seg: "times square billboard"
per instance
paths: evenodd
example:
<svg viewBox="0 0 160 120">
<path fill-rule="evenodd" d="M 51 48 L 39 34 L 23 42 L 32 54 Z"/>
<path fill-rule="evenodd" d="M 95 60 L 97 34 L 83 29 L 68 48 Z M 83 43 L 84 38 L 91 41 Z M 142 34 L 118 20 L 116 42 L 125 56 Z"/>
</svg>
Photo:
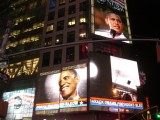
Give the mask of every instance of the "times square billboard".
<svg viewBox="0 0 160 120">
<path fill-rule="evenodd" d="M 91 0 L 91 33 L 92 33 L 97 36 L 102 36 L 100 37 L 108 38 L 116 40 L 122 40 L 125 42 L 130 43 L 132 42 L 127 40 L 131 39 L 131 33 L 129 20 L 128 16 L 128 12 L 126 2 L 126 0 Z"/>
<path fill-rule="evenodd" d="M 88 63 L 78 64 L 71 66 L 63 67 L 62 69 L 56 70 L 40 73 L 40 77 L 38 83 L 35 101 L 35 115 L 51 115 L 59 113 L 66 113 L 94 111 L 118 112 L 118 108 L 121 112 L 128 113 L 133 113 L 136 111 L 143 110 L 143 103 L 137 101 L 136 91 L 138 86 L 140 86 L 137 62 L 135 61 L 125 59 L 107 55 L 96 54 L 94 53 L 90 53 L 90 59 Z M 127 63 L 126 68 L 124 67 L 124 63 Z M 122 64 L 118 66 L 117 64 Z M 121 62 L 116 62 L 119 61 Z"/>
<path fill-rule="evenodd" d="M 13 90 L 15 91 L 4 92 L 3 95 L 3 100 L 8 102 L 8 108 L 6 118 L 6 120 L 18 120 L 28 118 L 28 119 L 32 118 L 33 112 L 34 103 L 35 93 L 35 88 L 25 88 L 27 89 Z"/>
</svg>

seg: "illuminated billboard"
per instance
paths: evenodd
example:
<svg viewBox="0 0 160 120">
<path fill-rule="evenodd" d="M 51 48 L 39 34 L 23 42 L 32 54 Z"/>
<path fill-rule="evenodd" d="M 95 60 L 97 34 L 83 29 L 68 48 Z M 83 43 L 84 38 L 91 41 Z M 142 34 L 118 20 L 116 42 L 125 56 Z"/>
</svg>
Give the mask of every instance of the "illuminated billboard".
<svg viewBox="0 0 160 120">
<path fill-rule="evenodd" d="M 49 114 L 61 113 L 66 112 L 72 112 L 83 111 L 87 111 L 87 65 L 85 64 L 79 64 L 77 65 L 64 67 L 62 70 L 56 70 L 48 72 L 44 73 L 46 72 L 40 74 L 40 78 L 38 84 L 36 99 L 35 112 L 36 115 Z"/>
<path fill-rule="evenodd" d="M 131 38 L 130 34 L 129 19 L 125 16 L 129 16 L 126 14 L 128 14 L 125 0 L 93 0 L 91 3 L 91 29 L 92 33 L 96 35 L 101 36 L 108 38 L 117 39 L 115 40 L 122 39 L 127 39 Z"/>
<path fill-rule="evenodd" d="M 132 60 L 125 59 L 113 56 L 109 57 L 111 58 L 111 66 L 112 78 L 112 82 L 116 85 L 118 85 L 126 87 L 127 89 L 129 88 L 136 91 L 138 89 L 136 88 L 140 86 L 140 84 L 139 75 L 137 62 Z"/>
<path fill-rule="evenodd" d="M 90 83 L 89 93 L 90 101 L 89 106 L 89 110 L 107 111 L 112 112 L 116 112 L 119 110 L 118 109 L 122 112 L 132 113 L 138 110 L 142 110 L 143 106 L 142 102 L 137 102 L 136 90 L 135 86 L 138 86 L 139 84 L 138 74 L 138 70 L 136 62 L 134 61 L 129 60 L 129 62 L 125 62 L 128 60 L 126 59 L 119 59 L 126 63 L 125 65 L 115 60 L 119 60 L 117 59 L 119 58 L 107 55 L 95 53 L 90 53 L 90 60 L 89 67 L 90 79 L 89 83 Z M 120 69 L 123 75 L 127 76 L 127 79 L 122 80 L 121 83 L 119 80 L 119 84 L 116 84 L 114 80 L 113 74 L 115 70 L 115 69 L 119 69 L 120 64 L 122 65 L 124 69 Z M 127 85 L 129 80 L 130 87 L 122 83 L 125 81 L 127 80 Z M 126 71 L 125 67 L 126 67 L 130 67 L 133 71 Z M 133 72 L 136 72 L 134 73 L 133 73 L 134 77 L 128 73 Z M 127 66 L 127 63 L 129 63 L 129 65 Z"/>
<path fill-rule="evenodd" d="M 8 102 L 8 109 L 6 119 L 9 120 L 22 119 L 27 117 L 30 118 L 32 117 L 33 111 L 34 100 L 35 94 L 35 88 L 26 88 L 28 89 L 18 90 L 17 90 L 9 92 L 4 92 L 3 96 L 3 100 Z"/>
</svg>

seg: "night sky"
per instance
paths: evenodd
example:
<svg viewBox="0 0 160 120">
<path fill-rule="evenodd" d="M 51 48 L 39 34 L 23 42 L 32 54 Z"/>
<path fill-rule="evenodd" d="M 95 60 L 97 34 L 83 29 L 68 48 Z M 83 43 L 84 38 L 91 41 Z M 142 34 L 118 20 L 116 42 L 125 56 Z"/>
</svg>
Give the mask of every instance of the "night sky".
<svg viewBox="0 0 160 120">
<path fill-rule="evenodd" d="M 130 25 L 131 29 L 132 38 L 139 39 L 160 39 L 160 29 L 159 31 L 160 24 L 159 26 L 160 20 L 159 22 L 160 15 L 158 9 L 158 5 L 157 1 L 151 0 L 153 1 L 139 0 L 127 0 L 127 4 L 128 8 Z M 156 42 L 143 41 L 137 42 L 133 42 L 134 56 L 137 61 L 140 68 L 141 69 L 146 73 L 146 84 L 139 90 L 140 92 L 141 97 L 149 96 L 150 106 L 153 106 L 158 105 L 160 109 L 160 94 L 159 92 L 160 86 L 159 82 L 160 78 L 160 62 L 158 65 L 156 59 L 157 61 L 156 47 L 155 49 Z"/>
</svg>

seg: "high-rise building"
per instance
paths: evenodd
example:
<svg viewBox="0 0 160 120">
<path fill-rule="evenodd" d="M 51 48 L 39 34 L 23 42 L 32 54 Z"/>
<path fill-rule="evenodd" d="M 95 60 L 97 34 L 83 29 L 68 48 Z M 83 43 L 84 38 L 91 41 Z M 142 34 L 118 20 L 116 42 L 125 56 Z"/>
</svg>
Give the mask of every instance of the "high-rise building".
<svg viewBox="0 0 160 120">
<path fill-rule="evenodd" d="M 45 12 L 46 4 L 46 0 L 18 0 L 16 1 L 12 0 L 0 1 L 0 41 L 1 45 L 3 44 L 4 40 L 6 40 L 7 44 L 3 47 L 6 48 L 4 52 L 5 54 L 3 58 L 1 55 L 0 60 L 1 62 L 1 78 L 3 82 L 0 83 L 0 95 L 4 100 L 4 96 L 5 96 L 5 100 L 10 101 L 12 101 L 14 96 L 15 100 L 19 100 L 21 99 L 18 94 L 17 96 L 14 91 L 18 91 L 21 92 L 21 90 L 26 89 L 28 89 L 23 91 L 30 91 L 31 96 L 35 89 L 35 82 L 37 78 L 38 68 L 39 59 L 40 53 L 39 51 L 26 52 L 25 51 L 36 49 L 41 47 L 42 36 L 44 24 Z M 31 109 L 29 107 L 27 113 L 22 110 L 19 109 L 19 113 L 17 113 L 14 109 L 14 105 L 9 103 L 8 107 L 8 111 L 6 119 L 22 119 L 22 116 L 16 114 L 26 114 L 25 116 L 31 117 L 32 116 L 31 112 L 33 108 L 32 106 L 27 104 Z M 5 59 L 6 60 L 8 61 L 6 66 L 5 67 L 2 63 Z M 7 24 L 10 22 L 13 25 L 8 28 Z M 26 53 L 15 55 L 15 54 L 20 52 L 24 52 Z M 8 97 L 7 97 L 3 94 L 4 92 L 8 92 L 6 93 Z M 6 33 L 8 29 L 9 29 L 9 36 Z M 7 76 L 5 77 L 2 77 L 3 75 Z M 6 78 L 10 78 L 7 81 Z M 1 46 L 1 50 L 2 50 L 2 46 Z M 10 95 L 7 94 L 11 93 Z"/>
<path fill-rule="evenodd" d="M 12 81 L 19 81 L 19 77 L 26 76 L 33 76 L 33 79 L 34 78 L 38 71 L 39 53 L 39 51 L 26 52 L 25 54 L 13 55 L 19 52 L 22 52 L 38 48 L 40 48 L 41 43 L 44 24 L 45 9 L 46 5 L 46 1 L 44 0 L 36 1 L 20 0 L 16 1 L 8 0 L 6 2 L 2 1 L 0 7 L 1 11 L 0 13 L 1 19 L 0 23 L 1 27 L 1 34 L 0 32 L 1 43 L 3 42 L 4 38 L 5 31 L 7 27 L 7 21 L 11 21 L 13 25 L 12 26 L 9 37 L 7 43 L 5 53 L 10 56 L 6 57 L 9 59 L 9 63 L 7 68 L 1 70 L 8 74 L 11 79 L 16 79 Z M 26 81 L 26 84 L 32 82 L 32 81 L 25 80 L 26 77 L 22 77 L 24 78 L 24 80 L 20 79 L 23 85 Z M 19 86 L 13 86 L 13 88 L 16 87 L 16 88 Z"/>
<path fill-rule="evenodd" d="M 120 41 L 129 39 L 131 35 L 129 25 L 127 9 L 125 1 L 121 0 L 102 1 L 100 0 L 47 0 L 19 0 L 18 1 L 8 0 L 6 3 L 1 1 L 0 10 L 1 8 L 0 16 L 3 18 L 0 25 L 5 27 L 1 31 L 1 40 L 3 43 L 3 36 L 5 32 L 6 19 L 13 21 L 14 25 L 11 29 L 5 52 L 7 57 L 9 60 L 8 67 L 2 68 L 0 70 L 9 76 L 8 87 L 3 90 L 3 99 L 9 102 L 8 112 L 6 118 L 9 119 L 30 119 L 37 120 L 66 119 L 70 120 L 91 119 L 99 120 L 116 119 L 117 117 L 124 119 L 135 111 L 143 109 L 143 106 L 141 102 L 137 102 L 136 95 L 136 85 L 139 85 L 139 82 L 137 70 L 137 65 L 135 61 L 130 61 L 118 58 L 128 58 L 130 52 L 129 47 L 131 42 L 127 43 Z M 109 37 L 101 35 L 101 29 L 109 29 L 105 22 L 106 20 L 105 14 L 107 11 L 110 15 L 112 10 L 115 18 L 111 19 L 116 21 L 116 25 L 107 33 Z M 131 67 L 136 74 L 133 74 L 136 80 L 132 81 L 132 77 L 126 69 L 121 71 L 124 62 L 129 64 L 133 64 L 133 66 L 128 65 L 126 68 Z M 78 86 L 77 88 L 69 83 L 63 83 L 70 79 L 76 79 Z M 111 69 L 111 61 L 113 59 L 113 64 L 119 60 L 123 61 L 116 70 L 115 64 Z M 124 33 L 118 32 L 114 29 L 119 29 L 119 27 L 123 22 Z M 118 92 L 113 96 L 112 93 L 112 88 Z M 117 83 L 119 79 L 124 79 L 125 83 L 121 82 Z M 73 74 L 70 76 L 65 73 L 66 71 Z M 75 90 L 79 90 L 76 92 L 71 90 L 70 85 Z M 127 77 L 125 78 L 123 72 L 127 73 Z M 116 76 L 112 75 L 116 71 Z M 114 78 L 117 80 L 110 80 Z M 76 95 L 75 99 L 72 98 Z"/>
</svg>

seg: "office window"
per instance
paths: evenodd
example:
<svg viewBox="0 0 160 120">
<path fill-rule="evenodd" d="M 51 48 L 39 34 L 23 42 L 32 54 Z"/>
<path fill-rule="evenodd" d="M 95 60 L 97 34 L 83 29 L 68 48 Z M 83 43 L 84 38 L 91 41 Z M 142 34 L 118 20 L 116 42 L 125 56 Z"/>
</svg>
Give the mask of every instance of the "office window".
<svg viewBox="0 0 160 120">
<path fill-rule="evenodd" d="M 67 47 L 66 54 L 66 62 L 69 62 L 74 61 L 74 47 L 69 47 L 68 49 Z"/>
<path fill-rule="evenodd" d="M 75 0 L 69 0 L 69 2 L 73 2 L 77 0 Z"/>
<path fill-rule="evenodd" d="M 81 3 L 80 4 L 80 9 L 79 7 L 80 11 L 86 11 L 88 7 L 87 4 L 87 2 L 85 1 Z"/>
<path fill-rule="evenodd" d="M 55 44 L 57 45 L 58 44 L 62 44 L 63 42 L 63 34 L 60 34 L 56 36 L 56 39 Z"/>
<path fill-rule="evenodd" d="M 84 59 L 88 57 L 88 44 L 83 44 L 79 46 L 79 59 Z"/>
<path fill-rule="evenodd" d="M 49 9 L 51 9 L 55 8 L 56 2 L 56 0 L 50 0 Z"/>
<path fill-rule="evenodd" d="M 57 31 L 65 29 L 64 28 L 64 21 L 58 21 L 57 24 Z"/>
<path fill-rule="evenodd" d="M 59 0 L 59 5 L 64 5 L 66 1 L 67 0 Z"/>
<path fill-rule="evenodd" d="M 85 15 L 80 15 L 80 21 L 78 22 L 82 23 L 86 23 L 86 19 Z"/>
<path fill-rule="evenodd" d="M 69 6 L 68 14 L 74 14 L 76 11 L 76 6 L 74 5 L 70 5 L 72 6 Z"/>
<path fill-rule="evenodd" d="M 43 53 L 42 63 L 42 67 L 44 67 L 49 66 L 50 60 L 50 52 L 45 52 L 47 53 Z"/>
<path fill-rule="evenodd" d="M 55 50 L 54 53 L 54 65 L 59 64 L 61 64 L 62 58 L 62 49 L 58 49 L 60 50 Z"/>
<path fill-rule="evenodd" d="M 48 25 L 46 31 L 47 34 L 53 32 L 54 28 L 54 26 L 52 25 Z"/>
<path fill-rule="evenodd" d="M 75 24 L 76 19 L 74 18 L 69 18 L 68 21 L 68 27 L 72 27 L 76 25 Z"/>
<path fill-rule="evenodd" d="M 61 8 L 63 9 L 59 9 L 58 12 L 58 18 L 66 16 L 65 15 L 65 8 Z"/>
<path fill-rule="evenodd" d="M 55 14 L 55 12 L 53 11 L 49 13 L 48 16 L 48 21 L 53 20 L 54 20 Z"/>
<path fill-rule="evenodd" d="M 52 37 L 48 37 L 50 38 L 45 38 L 45 41 L 44 46 L 51 46 L 52 42 Z"/>
<path fill-rule="evenodd" d="M 83 39 L 87 37 L 86 31 L 84 29 L 80 29 L 79 34 L 79 39 Z"/>
<path fill-rule="evenodd" d="M 75 40 L 75 32 L 73 31 L 69 32 L 67 34 L 67 43 L 74 42 Z"/>
</svg>

